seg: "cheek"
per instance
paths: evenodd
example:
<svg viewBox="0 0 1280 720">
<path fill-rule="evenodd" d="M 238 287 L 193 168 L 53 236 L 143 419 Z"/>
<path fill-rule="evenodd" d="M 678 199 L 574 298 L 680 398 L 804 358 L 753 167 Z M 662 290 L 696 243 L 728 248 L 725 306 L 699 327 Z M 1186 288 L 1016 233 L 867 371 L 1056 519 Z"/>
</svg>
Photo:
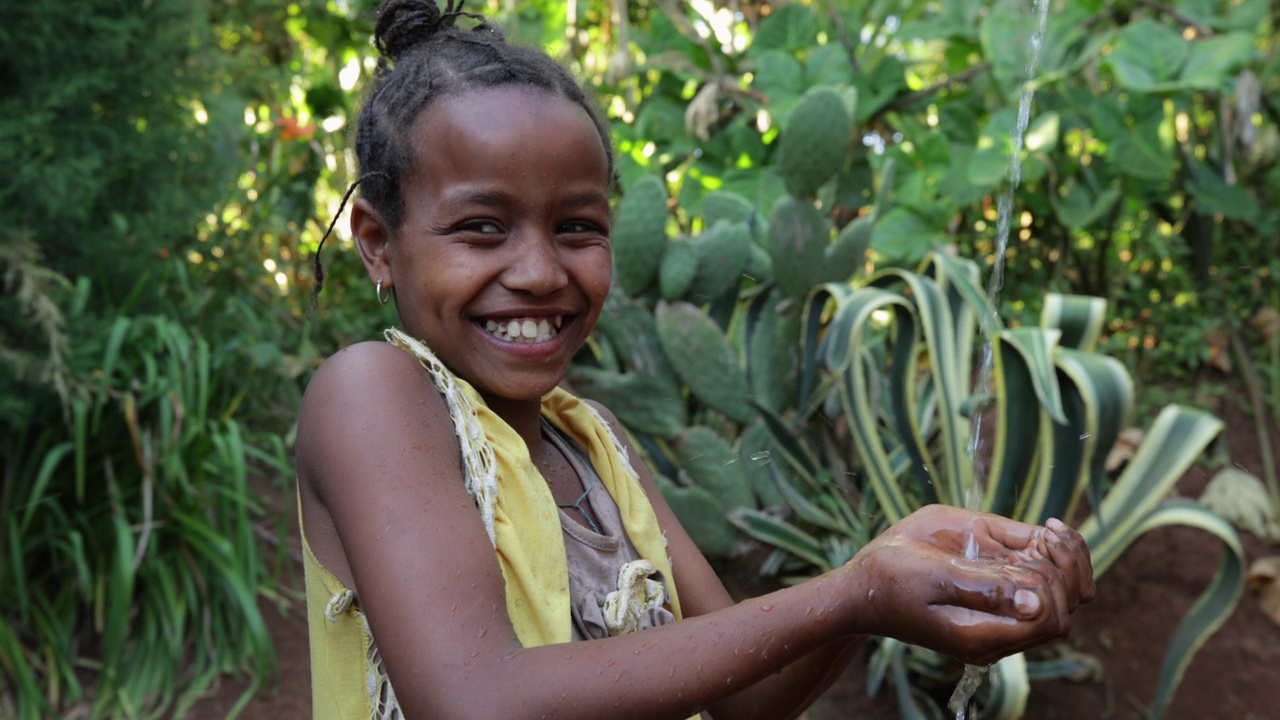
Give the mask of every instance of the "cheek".
<svg viewBox="0 0 1280 720">
<path fill-rule="evenodd" d="M 612 254 L 610 250 L 604 249 L 587 258 L 582 258 L 577 269 L 577 274 L 583 290 L 591 299 L 601 302 L 610 289 L 612 278 Z"/>
</svg>

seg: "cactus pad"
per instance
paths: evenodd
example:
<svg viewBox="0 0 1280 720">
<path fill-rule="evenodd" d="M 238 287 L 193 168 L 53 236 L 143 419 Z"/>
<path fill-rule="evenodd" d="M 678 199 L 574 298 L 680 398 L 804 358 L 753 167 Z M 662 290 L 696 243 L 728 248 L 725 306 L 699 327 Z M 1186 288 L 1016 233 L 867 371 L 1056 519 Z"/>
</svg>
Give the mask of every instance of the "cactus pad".
<svg viewBox="0 0 1280 720">
<path fill-rule="evenodd" d="M 852 119 L 844 102 L 834 90 L 820 86 L 808 92 L 793 109 L 779 139 L 778 160 L 779 172 L 784 179 L 789 192 L 799 197 L 813 197 L 819 188 L 843 167 L 853 128 Z"/>
<path fill-rule="evenodd" d="M 680 380 L 688 386 L 693 396 L 710 407 L 740 422 L 748 422 L 755 418 L 755 412 L 746 401 L 747 390 L 745 376 L 735 350 L 712 319 L 698 308 L 686 302 L 666 303 L 660 301 L 655 312 L 657 333 L 666 355 Z"/>
<path fill-rule="evenodd" d="M 726 510 L 738 507 L 756 508 L 755 495 L 749 484 L 737 455 L 731 445 L 708 427 L 696 426 L 683 431 L 675 441 L 676 452 L 682 470 L 696 486 L 706 489 L 717 499 Z"/>
<path fill-rule="evenodd" d="M 771 253 L 773 270 L 779 286 L 785 295 L 794 298 L 802 298 L 825 277 L 824 265 L 826 248 L 830 243 L 831 225 L 810 203 L 785 195 L 775 206 L 770 218 Z"/>
<path fill-rule="evenodd" d="M 660 266 L 666 234 L 666 223 L 668 215 L 666 187 L 662 179 L 656 176 L 645 176 L 633 184 L 620 202 L 612 229 L 615 277 L 622 290 L 632 297 L 638 297 L 654 284 Z"/>
<path fill-rule="evenodd" d="M 690 287 L 698 270 L 698 256 L 691 242 L 686 239 L 675 239 L 666 244 L 659 271 L 659 287 L 662 299 L 669 301 L 673 301 L 683 297 Z"/>
</svg>

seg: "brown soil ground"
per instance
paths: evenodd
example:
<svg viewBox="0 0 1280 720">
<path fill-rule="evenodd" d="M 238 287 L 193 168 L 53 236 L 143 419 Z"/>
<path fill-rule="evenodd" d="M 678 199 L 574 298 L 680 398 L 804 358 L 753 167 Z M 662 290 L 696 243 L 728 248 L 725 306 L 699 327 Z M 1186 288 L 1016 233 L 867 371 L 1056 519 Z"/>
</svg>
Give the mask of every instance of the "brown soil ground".
<svg viewBox="0 0 1280 720">
<path fill-rule="evenodd" d="M 1099 599 L 1078 611 L 1069 643 L 1072 648 L 1098 658 L 1104 671 L 1100 680 L 1083 682 L 1049 681 L 1033 684 L 1026 718 L 1056 720 L 1139 720 L 1150 717 L 1146 709 L 1154 693 L 1158 671 L 1169 636 L 1216 570 L 1221 552 L 1215 538 L 1183 527 L 1155 530 L 1137 541 L 1099 582 Z M 1280 720 L 1280 709 L 1273 694 L 1280 682 L 1280 628 L 1263 613 L 1256 597 L 1246 591 L 1234 613 L 1195 656 L 1165 716 L 1167 720 Z M 254 696 L 239 717 L 249 720 L 289 720 L 310 717 L 307 629 L 302 607 L 300 567 L 290 567 L 284 574 L 283 585 L 295 598 L 279 605 L 264 602 L 263 608 L 275 642 L 281 668 L 269 687 Z M 855 662 L 836 685 L 807 712 L 809 720 L 890 720 L 898 715 L 887 690 L 874 699 L 866 697 L 864 663 Z M 1218 413 L 1227 423 L 1226 444 L 1230 462 L 1262 478 L 1262 456 L 1251 416 L 1239 406 L 1235 392 L 1219 402 Z M 247 686 L 242 680 L 227 680 L 185 716 L 197 720 L 222 720 Z M 1179 482 L 1178 494 L 1197 497 L 1212 474 L 1210 470 L 1196 467 Z M 1252 536 L 1241 534 L 1248 562 L 1280 552 L 1279 548 L 1265 546 Z M 1280 449 L 1280 432 L 1271 427 L 1272 448 Z M 296 535 L 289 550 L 296 557 Z M 280 514 L 292 523 L 292 512 Z"/>
</svg>

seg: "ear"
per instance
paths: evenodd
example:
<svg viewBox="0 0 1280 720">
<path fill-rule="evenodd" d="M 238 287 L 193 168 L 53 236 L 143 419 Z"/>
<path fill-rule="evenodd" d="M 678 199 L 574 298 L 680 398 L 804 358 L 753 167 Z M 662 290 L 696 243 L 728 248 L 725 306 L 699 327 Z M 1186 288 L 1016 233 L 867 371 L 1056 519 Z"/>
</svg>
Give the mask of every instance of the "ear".
<svg viewBox="0 0 1280 720">
<path fill-rule="evenodd" d="M 380 215 L 367 200 L 362 198 L 355 201 L 350 214 L 350 228 L 360 257 L 367 271 L 371 282 L 376 283 L 381 279 L 383 289 L 389 290 L 393 285 L 390 263 L 389 246 L 392 234 Z"/>
</svg>

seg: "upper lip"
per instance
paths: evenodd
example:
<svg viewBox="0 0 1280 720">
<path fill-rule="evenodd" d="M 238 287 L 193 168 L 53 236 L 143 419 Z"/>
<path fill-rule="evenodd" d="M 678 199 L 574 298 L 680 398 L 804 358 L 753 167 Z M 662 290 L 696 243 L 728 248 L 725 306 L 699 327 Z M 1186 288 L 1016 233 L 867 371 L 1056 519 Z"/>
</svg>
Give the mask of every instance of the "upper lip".
<svg viewBox="0 0 1280 720">
<path fill-rule="evenodd" d="M 549 308 L 547 307 L 527 308 L 508 308 L 478 313 L 474 316 L 480 319 L 501 319 L 524 318 L 548 318 L 558 316 L 566 318 L 576 316 L 579 312 L 560 307 Z"/>
</svg>

